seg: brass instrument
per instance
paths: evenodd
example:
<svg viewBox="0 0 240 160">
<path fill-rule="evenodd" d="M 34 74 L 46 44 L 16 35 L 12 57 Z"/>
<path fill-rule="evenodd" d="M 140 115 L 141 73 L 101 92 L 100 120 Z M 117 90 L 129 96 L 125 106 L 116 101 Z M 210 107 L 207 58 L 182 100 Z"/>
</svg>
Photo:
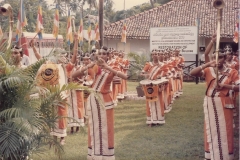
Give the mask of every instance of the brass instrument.
<svg viewBox="0 0 240 160">
<path fill-rule="evenodd" d="M 0 15 L 7 16 L 9 16 L 9 24 L 10 22 L 9 31 L 9 36 L 7 50 L 11 45 L 12 35 L 13 21 L 13 13 L 12 8 L 10 4 L 4 4 L 4 5 L 0 7 Z"/>
<path fill-rule="evenodd" d="M 219 48 L 220 42 L 220 35 L 221 29 L 222 17 L 222 13 L 223 9 L 225 6 L 225 4 L 223 0 L 215 0 L 213 3 L 213 7 L 217 9 L 217 28 L 216 43 L 216 50 L 215 54 L 216 58 L 216 66 L 218 65 Z M 218 75 L 218 67 L 216 67 L 216 84 L 218 85 L 218 80 L 219 82 Z"/>
</svg>

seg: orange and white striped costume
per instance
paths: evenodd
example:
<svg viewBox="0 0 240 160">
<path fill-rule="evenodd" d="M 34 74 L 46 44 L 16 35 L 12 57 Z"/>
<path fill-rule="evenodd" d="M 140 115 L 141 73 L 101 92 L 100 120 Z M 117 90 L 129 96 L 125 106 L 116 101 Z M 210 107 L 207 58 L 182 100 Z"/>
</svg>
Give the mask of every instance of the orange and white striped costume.
<svg viewBox="0 0 240 160">
<path fill-rule="evenodd" d="M 122 72 L 127 75 L 127 73 L 129 66 L 129 60 L 127 59 L 123 59 L 123 61 L 122 66 L 123 64 L 122 68 Z M 127 80 L 123 79 L 122 80 L 122 93 L 125 94 L 126 94 L 127 90 Z"/>
<path fill-rule="evenodd" d="M 70 73 L 74 66 L 72 63 L 68 63 L 68 64 L 64 66 L 61 64 L 56 64 L 49 62 L 47 64 L 43 64 L 39 70 L 37 76 L 38 83 L 37 85 L 44 87 L 47 85 L 60 85 L 60 87 L 67 83 L 67 75 Z M 60 137 L 64 137 L 67 136 L 67 122 L 66 118 L 60 118 L 62 117 L 67 117 L 68 115 L 68 109 L 67 105 L 63 104 L 62 105 L 64 106 L 58 106 L 57 111 L 56 109 L 57 114 L 59 117 L 59 119 L 56 120 L 55 125 L 50 134 L 54 136 Z M 50 75 L 53 77 L 47 81 L 46 82 L 46 78 L 43 78 L 44 74 L 43 74 L 47 69 L 49 70 L 50 68 L 54 74 Z M 68 93 L 64 92 L 62 92 L 62 98 L 63 96 L 66 100 L 67 102 Z"/>
<path fill-rule="evenodd" d="M 205 124 L 204 128 L 205 146 L 205 159 L 220 160 L 232 160 L 234 151 L 233 140 L 233 109 L 229 107 L 229 101 L 230 99 L 228 95 L 229 93 L 229 89 L 224 88 L 220 90 L 215 90 L 216 80 L 216 75 L 214 70 L 211 66 L 203 70 L 203 76 L 205 77 L 206 81 L 207 88 L 203 106 L 204 108 Z M 232 85 L 231 84 L 239 85 L 240 81 L 237 71 L 230 68 L 225 68 L 219 75 L 219 83 Z"/>
<path fill-rule="evenodd" d="M 97 95 L 97 96 L 91 93 L 88 100 L 88 105 L 87 107 L 89 124 L 88 133 L 88 159 L 101 160 L 115 160 L 114 151 L 114 114 L 113 105 L 114 107 L 113 99 L 111 93 L 110 88 L 113 78 L 115 74 L 107 70 L 97 67 L 97 70 L 95 71 L 96 75 L 95 79 L 93 83 L 92 88 Z"/>
<path fill-rule="evenodd" d="M 114 84 L 112 81 L 111 85 L 111 89 L 112 93 L 111 91 L 113 99 L 113 100 L 116 106 L 117 102 L 117 99 L 118 89 L 117 85 L 119 84 Z M 107 62 L 109 66 L 113 67 L 111 68 L 116 68 L 117 67 L 119 71 L 119 66 L 115 58 L 113 59 L 112 59 Z"/>
<path fill-rule="evenodd" d="M 146 111 L 147 119 L 146 124 L 164 124 L 165 122 L 164 114 L 163 103 L 163 99 L 161 94 L 161 98 L 157 90 L 157 100 L 155 101 L 148 101 L 146 98 Z M 152 80 L 156 80 L 158 75 L 161 73 L 160 67 L 164 65 L 161 63 L 154 64 L 151 62 L 147 62 L 144 67 L 142 72 L 145 72 L 149 74 L 149 79 Z"/>
<path fill-rule="evenodd" d="M 118 85 L 118 93 L 117 98 L 120 99 L 124 99 L 124 93 L 123 95 L 124 91 L 123 88 L 124 88 L 123 84 L 124 86 L 123 79 L 121 79 L 121 83 L 119 84 Z M 121 66 L 125 65 L 122 63 L 124 63 L 123 58 L 119 57 L 118 56 L 118 61 L 117 59 L 119 67 L 121 72 L 123 72 L 123 67 Z"/>
<path fill-rule="evenodd" d="M 84 106 L 86 100 L 84 98 L 84 91 L 81 89 L 77 89 L 79 90 L 71 90 L 70 99 L 70 101 L 71 107 L 69 107 L 68 116 L 72 118 L 74 118 L 69 120 L 68 125 L 70 127 L 80 126 L 84 126 L 84 117 L 86 112 L 85 109 L 86 109 L 85 104 Z M 75 81 L 75 82 L 81 84 L 79 85 L 85 86 L 85 81 L 89 81 L 87 82 L 93 81 L 94 78 L 93 67 L 85 71 L 82 75 L 77 77 Z M 79 66 L 78 65 L 77 70 L 81 70 L 84 66 Z"/>
<path fill-rule="evenodd" d="M 119 88 L 119 84 L 116 84 L 112 83 L 112 89 L 114 102 L 117 103 L 118 99 L 117 98 Z M 119 69 L 119 57 L 116 57 L 112 60 L 114 60 L 114 67 L 116 64 Z"/>
</svg>

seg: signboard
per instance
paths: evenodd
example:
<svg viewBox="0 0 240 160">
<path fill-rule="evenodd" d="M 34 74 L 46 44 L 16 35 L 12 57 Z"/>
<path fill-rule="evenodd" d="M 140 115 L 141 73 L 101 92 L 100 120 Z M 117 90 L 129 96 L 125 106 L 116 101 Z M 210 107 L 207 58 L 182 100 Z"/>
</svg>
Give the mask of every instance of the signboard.
<svg viewBox="0 0 240 160">
<path fill-rule="evenodd" d="M 151 28 L 150 31 L 150 51 L 154 49 L 158 49 L 159 50 L 169 48 L 181 48 L 181 54 L 197 54 L 197 50 L 198 44 L 197 45 L 198 34 L 198 30 L 197 26 L 184 26 L 180 27 L 165 27 Z"/>
</svg>

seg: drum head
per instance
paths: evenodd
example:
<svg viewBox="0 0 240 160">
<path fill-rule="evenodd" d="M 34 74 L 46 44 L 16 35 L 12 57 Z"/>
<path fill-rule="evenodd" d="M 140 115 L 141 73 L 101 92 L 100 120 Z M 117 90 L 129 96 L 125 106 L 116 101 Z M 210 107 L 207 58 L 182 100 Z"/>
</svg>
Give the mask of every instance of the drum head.
<svg viewBox="0 0 240 160">
<path fill-rule="evenodd" d="M 139 84 L 144 85 L 149 85 L 153 82 L 150 80 L 146 79 L 139 82 L 141 83 Z"/>
</svg>

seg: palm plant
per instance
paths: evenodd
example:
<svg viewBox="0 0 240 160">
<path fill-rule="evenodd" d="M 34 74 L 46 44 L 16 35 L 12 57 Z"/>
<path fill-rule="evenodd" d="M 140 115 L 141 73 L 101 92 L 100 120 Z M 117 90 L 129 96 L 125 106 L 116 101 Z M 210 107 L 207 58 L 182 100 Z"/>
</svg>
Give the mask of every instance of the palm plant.
<svg viewBox="0 0 240 160">
<path fill-rule="evenodd" d="M 5 51 L 0 53 L 0 158 L 10 160 L 24 160 L 31 156 L 34 153 L 38 153 L 39 149 L 46 145 L 53 144 L 55 152 L 60 158 L 64 150 L 62 147 L 50 134 L 50 130 L 54 128 L 54 124 L 58 118 L 63 118 L 58 116 L 56 111 L 58 106 L 63 106 L 62 104 L 66 103 L 61 94 L 61 92 L 72 89 L 83 88 L 74 83 L 67 84 L 62 87 L 58 86 L 37 87 L 35 77 L 41 65 L 49 59 L 53 59 L 53 57 L 58 57 L 56 52 L 51 52 L 49 56 L 31 65 L 24 69 L 19 69 L 12 65 L 10 59 L 11 51 L 5 49 L 3 44 L 0 49 Z"/>
<path fill-rule="evenodd" d="M 136 78 L 139 81 L 143 79 L 143 77 L 139 76 L 139 75 L 143 68 L 145 63 L 146 63 L 147 59 L 147 56 L 144 54 L 139 54 L 131 52 L 129 53 L 128 54 L 128 58 L 133 59 L 130 64 L 129 74 L 130 76 L 129 75 L 130 80 L 132 77 L 132 79 Z"/>
</svg>

